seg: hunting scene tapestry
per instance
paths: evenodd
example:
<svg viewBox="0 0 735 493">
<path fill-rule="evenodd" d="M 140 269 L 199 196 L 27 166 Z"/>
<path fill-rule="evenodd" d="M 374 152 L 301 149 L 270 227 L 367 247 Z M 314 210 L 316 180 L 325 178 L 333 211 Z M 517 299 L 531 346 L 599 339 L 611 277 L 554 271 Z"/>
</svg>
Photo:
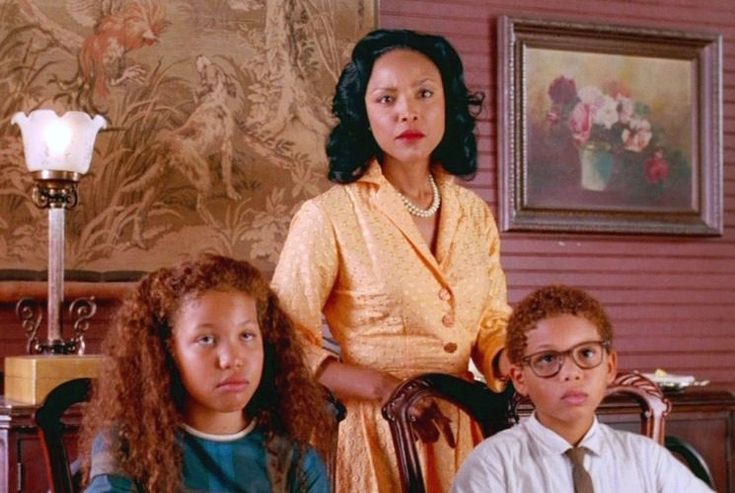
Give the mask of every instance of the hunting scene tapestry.
<svg viewBox="0 0 735 493">
<path fill-rule="evenodd" d="M 333 123 L 329 110 L 336 80 L 356 40 L 374 27 L 374 0 L 7 0 L 0 2 L 0 164 L 0 271 L 44 271 L 46 264 L 47 212 L 34 206 L 30 198 L 33 181 L 25 166 L 20 131 L 9 123 L 14 112 L 46 108 L 58 111 L 80 110 L 104 116 L 109 124 L 97 139 L 90 172 L 80 180 L 78 205 L 66 214 L 65 269 L 95 272 L 143 272 L 168 264 L 183 255 L 207 251 L 248 259 L 265 271 L 272 271 L 294 211 L 302 202 L 327 188 L 324 140 Z"/>
</svg>

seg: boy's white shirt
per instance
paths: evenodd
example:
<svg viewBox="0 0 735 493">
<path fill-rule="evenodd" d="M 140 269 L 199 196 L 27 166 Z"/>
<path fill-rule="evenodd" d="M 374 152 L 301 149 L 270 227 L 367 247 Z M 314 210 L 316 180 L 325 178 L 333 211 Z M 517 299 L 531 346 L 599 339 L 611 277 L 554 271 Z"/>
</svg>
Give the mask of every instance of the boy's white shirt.
<svg viewBox="0 0 735 493">
<path fill-rule="evenodd" d="M 571 446 L 565 439 L 540 423 L 534 414 L 516 426 L 490 437 L 477 446 L 460 468 L 452 488 L 452 493 L 468 493 L 494 491 L 513 493 L 535 493 L 546 492 L 561 493 L 574 491 L 570 460 L 564 454 Z M 592 477 L 595 493 L 648 493 L 692 493 L 712 491 L 664 448 L 649 438 L 638 434 L 617 430 L 598 422 L 596 418 L 579 445 L 589 449 L 583 462 Z"/>
</svg>

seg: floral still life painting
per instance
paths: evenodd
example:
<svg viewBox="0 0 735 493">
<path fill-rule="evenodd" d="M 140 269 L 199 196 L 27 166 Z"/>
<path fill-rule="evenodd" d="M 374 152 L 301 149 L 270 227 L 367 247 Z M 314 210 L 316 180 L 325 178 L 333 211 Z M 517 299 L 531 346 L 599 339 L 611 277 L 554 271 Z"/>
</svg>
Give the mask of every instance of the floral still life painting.
<svg viewBox="0 0 735 493">
<path fill-rule="evenodd" d="M 632 26 L 561 21 L 554 19 L 501 16 L 498 21 L 498 122 L 499 221 L 502 231 L 520 230 L 714 236 L 723 233 L 722 182 L 722 36 L 716 33 L 679 31 Z"/>
<path fill-rule="evenodd" d="M 42 272 L 46 265 L 46 211 L 35 208 L 30 199 L 32 180 L 25 167 L 20 131 L 9 123 L 12 114 L 43 108 L 62 113 L 73 109 L 104 117 L 109 125 L 97 138 L 91 168 L 79 183 L 79 204 L 66 215 L 65 265 L 68 270 L 101 273 L 149 271 L 183 256 L 204 250 L 249 259 L 266 272 L 272 272 L 293 213 L 302 202 L 327 188 L 324 142 L 332 121 L 329 109 L 336 80 L 356 40 L 374 27 L 375 0 L 106 0 L 9 0 L 0 3 L 0 189 L 0 278 L 8 278 L 10 271 Z"/>
<path fill-rule="evenodd" d="M 687 76 L 688 62 L 676 60 L 647 60 L 642 58 L 581 53 L 572 54 L 549 50 L 528 50 L 529 67 L 537 76 L 529 87 L 529 98 L 546 111 L 529 112 L 529 200 L 532 205 L 536 196 L 551 205 L 590 208 L 630 207 L 684 211 L 691 210 L 694 197 L 692 167 L 699 163 L 692 162 L 692 96 Z M 645 75 L 653 73 L 660 76 L 652 79 L 636 77 L 638 73 Z M 568 202 L 571 193 L 580 199 L 578 204 Z M 569 67 L 560 74 L 559 67 Z"/>
</svg>

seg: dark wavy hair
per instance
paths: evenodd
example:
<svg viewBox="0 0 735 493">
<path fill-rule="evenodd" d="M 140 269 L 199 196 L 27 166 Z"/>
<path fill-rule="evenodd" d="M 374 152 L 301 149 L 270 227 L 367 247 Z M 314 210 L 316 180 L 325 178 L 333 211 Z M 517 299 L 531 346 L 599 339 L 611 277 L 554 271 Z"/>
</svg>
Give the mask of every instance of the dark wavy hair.
<svg viewBox="0 0 735 493">
<path fill-rule="evenodd" d="M 304 356 L 291 322 L 279 306 L 278 299 L 258 270 L 248 263 L 221 256 L 205 254 L 170 268 L 162 268 L 145 276 L 125 299 L 103 344 L 103 351 L 107 357 L 83 420 L 81 442 L 85 480 L 89 479 L 92 445 L 96 437 L 107 430 L 115 429 L 120 440 L 114 453 L 122 470 L 148 492 L 178 492 L 181 476 L 181 451 L 176 435 L 182 420 L 185 390 L 172 355 L 172 320 L 183 304 L 211 290 L 233 290 L 245 292 L 254 298 L 264 346 L 264 365 L 260 384 L 244 411 L 248 417 L 256 418 L 259 427 L 264 430 L 269 441 L 278 436 L 285 436 L 294 441 L 302 451 L 307 444 L 314 445 L 324 456 L 330 442 L 331 421 L 322 387 L 315 382 L 304 362 Z"/>
<path fill-rule="evenodd" d="M 506 348 L 508 352 L 508 357 L 511 363 L 518 364 L 522 361 L 527 345 L 527 333 L 535 328 L 539 321 L 558 315 L 569 314 L 582 317 L 590 321 L 597 329 L 602 340 L 612 343 L 613 335 L 612 325 L 601 303 L 583 290 L 577 288 L 561 285 L 550 285 L 538 289 L 522 299 L 514 309 L 507 326 Z"/>
<path fill-rule="evenodd" d="M 442 140 L 432 154 L 432 160 L 440 163 L 448 173 L 468 179 L 474 176 L 477 168 L 477 146 L 474 134 L 475 120 L 481 109 L 484 97 L 482 93 L 471 93 L 465 85 L 462 62 L 457 52 L 444 37 L 405 30 L 375 30 L 361 39 L 353 49 L 351 59 L 341 73 L 333 100 L 332 111 L 338 122 L 329 135 L 326 150 L 329 160 L 328 178 L 335 183 L 351 183 L 361 177 L 373 156 L 382 161 L 382 151 L 371 133 L 364 99 L 374 63 L 382 55 L 394 49 L 407 49 L 423 54 L 433 62 L 441 75 L 445 99 L 445 133 Z"/>
</svg>

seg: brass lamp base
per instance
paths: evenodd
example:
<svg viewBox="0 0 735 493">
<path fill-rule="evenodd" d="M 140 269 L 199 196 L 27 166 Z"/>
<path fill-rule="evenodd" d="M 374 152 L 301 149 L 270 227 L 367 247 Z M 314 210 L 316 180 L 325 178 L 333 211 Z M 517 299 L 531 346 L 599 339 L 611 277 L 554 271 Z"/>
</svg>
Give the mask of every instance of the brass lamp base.
<svg viewBox="0 0 735 493">
<path fill-rule="evenodd" d="M 97 378 L 98 370 L 105 357 L 99 355 L 28 355 L 5 357 L 5 399 L 26 404 L 40 404 L 52 389 L 63 382 L 76 378 L 84 377 Z"/>
</svg>

